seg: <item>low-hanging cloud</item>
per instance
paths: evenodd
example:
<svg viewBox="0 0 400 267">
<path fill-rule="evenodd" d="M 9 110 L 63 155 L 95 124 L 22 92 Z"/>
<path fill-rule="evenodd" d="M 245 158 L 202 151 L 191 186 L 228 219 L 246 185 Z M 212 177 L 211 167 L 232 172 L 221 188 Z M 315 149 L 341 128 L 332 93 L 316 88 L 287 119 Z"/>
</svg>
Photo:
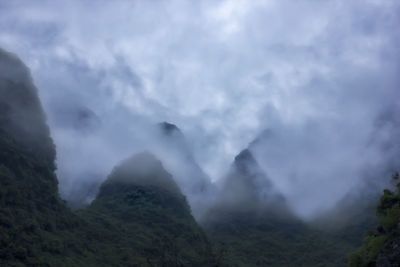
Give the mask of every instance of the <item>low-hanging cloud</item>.
<svg viewBox="0 0 400 267">
<path fill-rule="evenodd" d="M 277 1 L 189 1 L 173 0 L 169 1 L 9 1 L 0 3 L 0 46 L 18 54 L 30 68 L 49 119 L 50 127 L 57 146 L 58 170 L 61 191 L 66 195 L 75 190 L 73 185 L 78 180 L 102 181 L 115 164 L 153 141 L 147 134 L 157 121 L 174 122 L 184 133 L 188 144 L 200 166 L 214 181 L 223 176 L 235 156 L 265 130 L 270 131 L 271 137 L 261 145 L 250 145 L 262 168 L 300 213 L 307 215 L 332 204 L 368 172 L 380 170 L 376 175 L 398 167 L 399 107 L 400 92 L 399 88 L 400 36 L 399 30 L 400 6 L 397 1 L 333 1 Z"/>
</svg>

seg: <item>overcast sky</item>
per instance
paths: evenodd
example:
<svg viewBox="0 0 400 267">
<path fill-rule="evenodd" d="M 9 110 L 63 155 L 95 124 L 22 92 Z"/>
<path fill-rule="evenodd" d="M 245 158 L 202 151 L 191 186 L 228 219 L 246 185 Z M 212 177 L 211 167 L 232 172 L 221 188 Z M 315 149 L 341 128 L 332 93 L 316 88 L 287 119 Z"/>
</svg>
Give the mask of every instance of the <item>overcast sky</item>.
<svg viewBox="0 0 400 267">
<path fill-rule="evenodd" d="M 400 43 L 400 2 L 396 0 L 318 0 L 186 1 L 175 0 L 169 1 L 10 1 L 0 0 L 0 46 L 19 55 L 30 68 L 44 105 L 58 150 L 59 177 L 61 184 L 92 171 L 95 178 L 103 177 L 117 161 L 141 149 L 148 125 L 163 121 L 174 123 L 183 131 L 199 164 L 213 180 L 218 180 L 227 170 L 234 157 L 264 130 L 269 129 L 275 137 L 270 145 L 263 144 L 257 156 L 263 168 L 280 189 L 293 196 L 310 196 L 298 205 L 313 206 L 317 195 L 314 184 L 333 187 L 330 199 L 337 199 L 344 186 L 355 183 L 370 166 L 384 169 L 383 165 L 396 166 L 398 155 L 400 89 L 399 85 Z"/>
</svg>

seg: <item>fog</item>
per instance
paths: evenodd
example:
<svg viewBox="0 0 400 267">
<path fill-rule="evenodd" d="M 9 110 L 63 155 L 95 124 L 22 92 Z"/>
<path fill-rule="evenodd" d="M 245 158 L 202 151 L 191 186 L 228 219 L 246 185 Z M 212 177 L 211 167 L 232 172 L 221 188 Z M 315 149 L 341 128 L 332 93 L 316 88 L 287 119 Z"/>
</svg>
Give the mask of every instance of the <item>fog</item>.
<svg viewBox="0 0 400 267">
<path fill-rule="evenodd" d="M 174 177 L 194 209 L 197 203 L 213 198 L 213 185 L 226 176 L 236 155 L 248 146 L 268 180 L 283 194 L 291 207 L 301 216 L 308 217 L 333 205 L 362 182 L 379 189 L 389 180 L 388 174 L 399 169 L 400 103 L 399 74 L 400 50 L 400 4 L 396 0 L 314 1 L 267 0 L 263 1 L 170 1 L 4 1 L 0 1 L 0 47 L 17 54 L 29 67 L 40 95 L 57 149 L 57 172 L 62 196 L 72 202 L 90 202 L 96 192 L 96 188 L 119 162 L 142 150 L 151 150 Z M 160 134 L 157 124 L 164 121 L 176 124 L 183 136 L 175 140 Z"/>
</svg>

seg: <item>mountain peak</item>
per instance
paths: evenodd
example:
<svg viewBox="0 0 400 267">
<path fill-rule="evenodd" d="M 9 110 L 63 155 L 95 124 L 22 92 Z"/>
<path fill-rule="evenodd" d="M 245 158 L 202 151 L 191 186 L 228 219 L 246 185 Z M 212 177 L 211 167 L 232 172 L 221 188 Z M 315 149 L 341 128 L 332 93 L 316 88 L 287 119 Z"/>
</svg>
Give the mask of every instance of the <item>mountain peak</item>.
<svg viewBox="0 0 400 267">
<path fill-rule="evenodd" d="M 169 173 L 165 170 L 160 161 L 152 154 L 146 151 L 135 155 L 125 160 L 120 164 L 114 168 L 111 174 L 101 187 L 98 196 L 102 197 L 106 195 L 117 193 L 121 190 L 125 190 L 131 186 L 151 186 L 160 188 L 174 193 L 181 194 L 179 189 Z"/>
<path fill-rule="evenodd" d="M 234 166 L 238 172 L 242 173 L 243 174 L 250 174 L 255 172 L 256 171 L 258 172 L 260 168 L 258 164 L 258 163 L 249 149 L 244 149 L 235 157 L 234 162 Z"/>
<path fill-rule="evenodd" d="M 279 193 L 263 170 L 259 165 L 252 153 L 250 149 L 243 149 L 235 158 L 232 167 L 225 179 L 220 196 L 220 205 L 224 206 L 228 209 L 232 209 L 238 211 L 254 211 L 267 210 L 271 211 L 276 208 L 273 206 L 279 206 L 286 205 L 283 195 Z"/>
<path fill-rule="evenodd" d="M 241 151 L 235 158 L 235 162 L 238 162 L 246 160 L 247 161 L 256 162 L 256 161 L 253 156 L 249 149 L 245 149 Z"/>
<path fill-rule="evenodd" d="M 175 134 L 183 135 L 180 129 L 174 124 L 167 122 L 164 121 L 157 124 L 157 125 L 161 131 L 163 133 L 168 136 Z"/>
</svg>

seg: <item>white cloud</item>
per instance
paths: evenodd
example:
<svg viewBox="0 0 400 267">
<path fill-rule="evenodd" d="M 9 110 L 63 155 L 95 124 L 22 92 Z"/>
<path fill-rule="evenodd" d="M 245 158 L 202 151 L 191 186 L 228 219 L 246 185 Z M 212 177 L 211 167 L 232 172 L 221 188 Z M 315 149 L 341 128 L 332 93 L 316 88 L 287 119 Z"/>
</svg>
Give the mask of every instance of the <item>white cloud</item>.
<svg viewBox="0 0 400 267">
<path fill-rule="evenodd" d="M 399 97 L 397 76 L 399 55 L 397 49 L 400 38 L 397 28 L 399 20 L 399 4 L 395 1 L 298 1 L 245 1 L 241 0 L 207 1 L 170 1 L 19 1 L 0 4 L 0 46 L 17 53 L 31 68 L 50 120 L 58 147 L 64 147 L 67 133 L 57 126 L 54 106 L 85 105 L 101 117 L 107 133 L 101 138 L 112 155 L 119 155 L 117 148 L 112 148 L 112 144 L 134 139 L 144 121 L 152 123 L 165 120 L 176 123 L 185 133 L 201 166 L 216 180 L 226 171 L 234 156 L 250 142 L 265 128 L 280 129 L 283 123 L 295 132 L 310 121 L 324 123 L 343 121 L 342 128 L 358 127 L 361 141 L 368 139 L 377 117 Z M 364 143 L 349 141 L 345 134 L 332 141 L 332 146 L 319 146 L 321 150 L 316 154 L 335 154 L 325 162 L 324 172 L 341 164 L 339 155 L 346 150 L 358 165 L 356 153 Z M 307 139 L 300 130 L 299 135 L 283 135 L 291 145 L 283 148 L 288 155 Z M 78 141 L 70 143 L 69 150 L 82 149 L 89 153 L 95 146 Z M 310 135 L 322 135 L 321 140 L 330 139 L 335 133 L 310 131 Z M 318 161 L 319 156 L 299 153 L 296 157 Z M 59 160 L 68 160 L 70 153 L 59 148 Z M 319 178 L 319 169 L 309 176 L 310 182 Z M 353 171 L 346 168 L 343 175 L 353 176 Z M 301 178 L 308 172 L 300 167 L 295 171 L 302 172 Z M 278 172 L 273 179 L 282 180 Z M 132 142 L 132 152 L 138 142 Z"/>
</svg>

